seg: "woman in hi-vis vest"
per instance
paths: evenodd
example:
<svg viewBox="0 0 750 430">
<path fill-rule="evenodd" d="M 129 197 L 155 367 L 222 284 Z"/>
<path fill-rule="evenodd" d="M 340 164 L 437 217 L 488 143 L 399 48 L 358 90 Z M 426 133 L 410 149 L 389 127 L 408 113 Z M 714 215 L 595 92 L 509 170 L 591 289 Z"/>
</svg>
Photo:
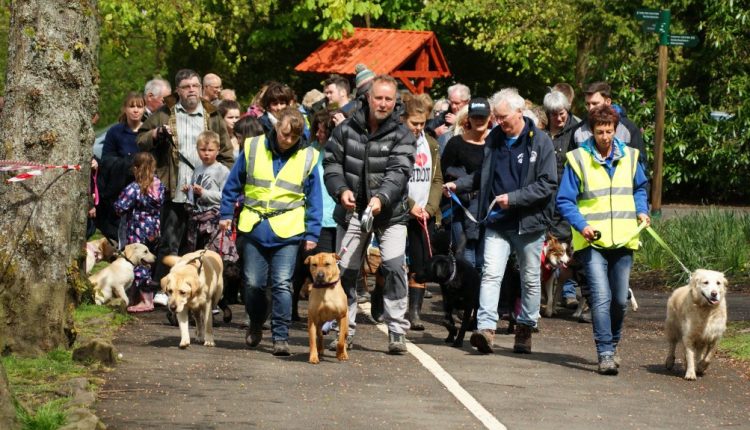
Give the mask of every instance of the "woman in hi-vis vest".
<svg viewBox="0 0 750 430">
<path fill-rule="evenodd" d="M 244 195 L 244 203 L 237 225 L 239 232 L 237 247 L 241 250 L 245 287 L 245 306 L 250 319 L 250 325 L 246 335 L 246 343 L 251 347 L 257 346 L 262 340 L 262 326 L 266 316 L 267 301 L 265 290 L 270 273 L 272 296 L 271 327 L 274 356 L 289 356 L 288 334 L 292 313 L 292 279 L 300 243 L 304 241 L 306 251 L 315 248 L 320 234 L 322 214 L 322 188 L 319 171 L 316 166 L 320 152 L 307 144 L 302 137 L 305 122 L 300 112 L 295 107 L 286 107 L 277 114 L 278 121 L 270 131 L 264 135 L 248 138 L 242 144 L 242 150 L 229 175 L 222 194 L 220 227 L 227 230 L 231 225 L 235 202 Z"/>
<path fill-rule="evenodd" d="M 598 357 L 598 372 L 604 375 L 617 375 L 620 359 L 617 349 L 621 336 L 629 289 L 629 278 L 634 252 L 639 247 L 638 228 L 640 223 L 651 223 L 648 213 L 647 190 L 648 182 L 642 166 L 638 162 L 638 150 L 628 147 L 613 136 L 620 117 L 609 105 L 603 105 L 590 110 L 587 120 L 594 134 L 577 149 L 566 153 L 567 161 L 560 184 L 556 201 L 559 213 L 572 225 L 573 243 L 575 259 L 583 263 L 586 276 L 591 292 L 590 303 L 592 311 L 593 331 Z"/>
</svg>

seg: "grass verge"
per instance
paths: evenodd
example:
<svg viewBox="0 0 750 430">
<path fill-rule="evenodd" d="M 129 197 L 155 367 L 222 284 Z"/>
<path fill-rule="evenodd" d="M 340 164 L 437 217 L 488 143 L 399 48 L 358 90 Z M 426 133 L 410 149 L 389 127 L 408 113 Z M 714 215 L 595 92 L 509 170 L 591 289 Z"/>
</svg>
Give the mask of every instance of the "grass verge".
<svg viewBox="0 0 750 430">
<path fill-rule="evenodd" d="M 17 416 L 24 430 L 56 429 L 64 424 L 66 403 L 71 399 L 67 396 L 66 383 L 74 378 L 85 377 L 97 384 L 99 380 L 94 374 L 102 368 L 96 363 L 85 365 L 72 360 L 72 350 L 56 349 L 41 357 L 31 358 L 20 358 L 12 355 L 0 358 L 6 371 L 15 400 Z M 78 331 L 76 346 L 94 337 L 110 340 L 118 328 L 129 321 L 131 317 L 116 312 L 104 306 L 92 305 L 81 305 L 76 309 L 74 317 Z"/>
<path fill-rule="evenodd" d="M 729 323 L 725 335 L 720 342 L 719 347 L 722 351 L 734 359 L 750 364 L 750 321 L 737 321 Z"/>
</svg>

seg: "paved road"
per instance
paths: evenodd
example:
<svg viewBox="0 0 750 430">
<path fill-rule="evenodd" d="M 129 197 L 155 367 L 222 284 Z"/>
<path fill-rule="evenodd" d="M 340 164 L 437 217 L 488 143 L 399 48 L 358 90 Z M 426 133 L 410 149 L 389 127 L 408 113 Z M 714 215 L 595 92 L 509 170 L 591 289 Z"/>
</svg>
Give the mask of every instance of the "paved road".
<svg viewBox="0 0 750 430">
<path fill-rule="evenodd" d="M 97 413 L 111 429 L 307 429 L 330 428 L 363 429 L 473 429 L 485 426 L 412 355 L 396 357 L 386 355 L 386 336 L 362 315 L 350 361 L 340 364 L 329 353 L 318 366 L 307 364 L 307 339 L 304 324 L 295 324 L 291 333 L 292 357 L 273 358 L 267 339 L 256 351 L 245 348 L 243 331 L 238 323 L 217 328 L 217 348 L 194 345 L 185 351 L 178 350 L 178 329 L 165 324 L 163 310 L 141 317 L 122 331 L 115 343 L 125 358 L 114 370 L 104 375 L 106 381 L 97 404 Z M 705 377 L 691 383 L 663 370 L 665 350 L 661 329 L 666 297 L 662 292 L 639 292 L 640 312 L 628 314 L 625 338 L 620 349 L 625 361 L 619 377 L 597 376 L 590 326 L 567 319 L 543 319 L 541 333 L 534 335 L 534 354 L 522 357 L 511 353 L 512 335 L 497 335 L 497 354 L 480 357 L 466 344 L 462 350 L 443 345 L 444 329 L 438 325 L 439 295 L 425 303 L 427 331 L 408 335 L 412 342 L 436 360 L 460 385 L 506 427 L 513 429 L 602 429 L 639 429 L 750 428 L 750 381 L 722 360 L 717 361 Z M 750 319 L 750 295 L 730 296 L 729 308 L 733 318 Z M 241 314 L 241 307 L 234 306 L 236 316 Z"/>
</svg>

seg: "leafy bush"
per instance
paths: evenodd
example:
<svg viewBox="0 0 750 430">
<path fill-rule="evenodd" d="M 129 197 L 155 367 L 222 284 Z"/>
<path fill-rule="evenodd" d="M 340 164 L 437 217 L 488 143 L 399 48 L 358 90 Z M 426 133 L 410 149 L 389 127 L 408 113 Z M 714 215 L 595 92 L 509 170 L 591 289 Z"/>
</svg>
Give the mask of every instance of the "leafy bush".
<svg viewBox="0 0 750 430">
<path fill-rule="evenodd" d="M 705 268 L 724 272 L 728 277 L 743 278 L 750 275 L 750 215 L 728 210 L 720 210 L 713 208 L 708 211 L 689 215 L 664 221 L 654 219 L 653 228 L 672 249 L 689 270 Z M 649 234 L 645 232 L 641 234 L 642 248 L 636 255 L 636 270 L 654 270 L 666 272 L 675 285 L 683 284 L 687 279 L 687 275 L 671 255 L 658 244 Z"/>
</svg>

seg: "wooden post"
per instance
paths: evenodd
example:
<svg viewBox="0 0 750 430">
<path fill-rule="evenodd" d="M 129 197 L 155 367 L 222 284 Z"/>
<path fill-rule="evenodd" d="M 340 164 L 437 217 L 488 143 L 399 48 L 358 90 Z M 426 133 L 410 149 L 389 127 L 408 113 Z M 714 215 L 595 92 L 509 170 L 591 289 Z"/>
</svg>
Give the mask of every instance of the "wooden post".
<svg viewBox="0 0 750 430">
<path fill-rule="evenodd" d="M 666 92 L 668 61 L 669 30 L 671 18 L 671 14 L 670 10 L 661 10 L 659 20 L 659 49 L 657 86 L 656 103 L 656 117 L 654 151 L 654 168 L 652 186 L 652 213 L 657 217 L 661 215 L 662 188 L 663 176 L 663 158 Z"/>
<path fill-rule="evenodd" d="M 663 168 L 664 133 L 665 115 L 665 108 L 668 55 L 666 45 L 659 45 L 658 71 L 658 75 L 656 101 L 656 117 L 655 132 L 654 155 L 654 164 L 652 188 L 652 211 L 656 214 L 660 214 L 661 210 L 662 192 Z"/>
</svg>

